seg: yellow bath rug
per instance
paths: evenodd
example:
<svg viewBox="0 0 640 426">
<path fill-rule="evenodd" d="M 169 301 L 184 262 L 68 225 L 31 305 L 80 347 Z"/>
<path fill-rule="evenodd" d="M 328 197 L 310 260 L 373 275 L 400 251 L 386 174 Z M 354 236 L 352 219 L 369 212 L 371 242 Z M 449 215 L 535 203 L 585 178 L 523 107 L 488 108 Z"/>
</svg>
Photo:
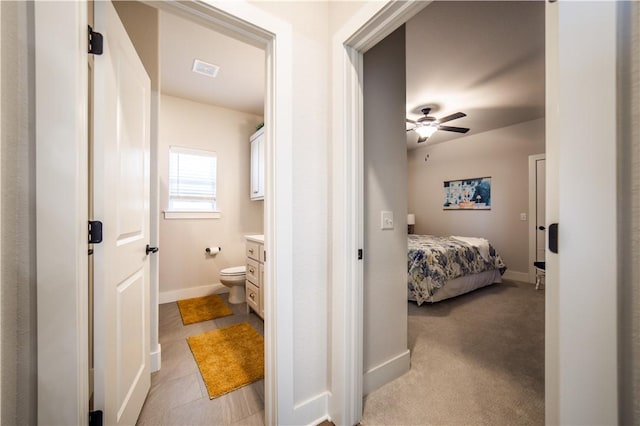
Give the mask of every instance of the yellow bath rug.
<svg viewBox="0 0 640 426">
<path fill-rule="evenodd" d="M 210 399 L 218 397 L 263 378 L 264 374 L 264 339 L 252 326 L 245 322 L 228 327 L 210 331 L 186 338 L 206 385 Z"/>
<path fill-rule="evenodd" d="M 232 315 L 232 311 L 218 295 L 213 294 L 208 296 L 186 299 L 177 301 L 177 303 L 182 319 L 184 325 L 186 325 Z"/>
</svg>

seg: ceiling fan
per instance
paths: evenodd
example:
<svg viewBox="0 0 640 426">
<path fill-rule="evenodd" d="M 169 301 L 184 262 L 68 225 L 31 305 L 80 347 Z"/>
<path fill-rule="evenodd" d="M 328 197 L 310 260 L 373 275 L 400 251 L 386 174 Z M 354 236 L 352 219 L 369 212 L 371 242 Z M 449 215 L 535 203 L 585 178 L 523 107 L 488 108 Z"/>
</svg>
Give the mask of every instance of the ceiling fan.
<svg viewBox="0 0 640 426">
<path fill-rule="evenodd" d="M 467 116 L 465 113 L 459 112 L 449 115 L 439 119 L 429 115 L 431 108 L 425 107 L 420 110 L 425 115 L 417 120 L 406 119 L 406 121 L 415 125 L 412 129 L 407 129 L 407 131 L 415 131 L 419 136 L 418 143 L 424 142 L 437 131 L 440 130 L 462 133 L 467 133 L 470 129 L 468 128 L 449 126 L 444 126 L 441 124 L 447 122 Z"/>
</svg>

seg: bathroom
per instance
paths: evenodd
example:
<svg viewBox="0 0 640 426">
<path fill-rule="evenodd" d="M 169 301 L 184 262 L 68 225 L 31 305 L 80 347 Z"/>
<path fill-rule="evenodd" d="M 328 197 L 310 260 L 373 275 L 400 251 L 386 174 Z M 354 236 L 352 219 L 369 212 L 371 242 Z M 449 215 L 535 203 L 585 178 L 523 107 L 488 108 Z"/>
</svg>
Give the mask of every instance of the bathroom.
<svg viewBox="0 0 640 426">
<path fill-rule="evenodd" d="M 163 422 L 173 418 L 198 422 L 193 416 L 208 413 L 220 403 L 232 408 L 215 410 L 225 416 L 220 422 L 229 423 L 251 415 L 263 416 L 264 381 L 260 380 L 223 396 L 211 400 L 186 339 L 191 336 L 247 321 L 258 333 L 263 334 L 263 319 L 247 307 L 245 292 L 246 269 L 251 269 L 247 244 L 256 244 L 264 232 L 264 195 L 255 197 L 252 183 L 264 169 L 252 148 L 251 137 L 263 133 L 265 55 L 263 50 L 230 38 L 204 27 L 194 28 L 192 23 L 164 11 L 159 11 L 159 67 L 161 71 L 158 110 L 157 150 L 159 229 L 158 319 L 162 369 L 152 374 L 151 391 L 139 419 L 152 423 L 161 412 Z M 203 211 L 195 204 L 182 200 L 170 188 L 176 181 L 169 176 L 182 175 L 182 170 L 176 168 L 176 159 L 183 154 L 212 159 L 215 192 L 212 203 Z M 184 326 L 176 301 L 217 293 L 234 314 L 221 318 Z M 194 167 L 181 157 L 183 168 L 193 172 Z M 239 285 L 228 287 L 224 283 L 234 282 Z"/>
<path fill-rule="evenodd" d="M 216 156 L 217 172 L 215 203 L 217 213 L 183 212 L 163 210 L 159 220 L 161 248 L 159 282 L 159 303 L 172 302 L 181 299 L 228 291 L 226 287 L 221 285 L 220 274 L 223 269 L 246 265 L 245 235 L 263 234 L 263 200 L 251 200 L 250 195 L 250 137 L 262 121 L 260 116 L 235 111 L 162 94 L 160 106 L 159 155 L 160 206 L 169 206 L 169 150 L 176 146 L 204 152 L 214 152 Z"/>
<path fill-rule="evenodd" d="M 158 165 L 160 206 L 159 231 L 161 249 L 159 267 L 159 302 L 164 303 L 228 290 L 220 284 L 221 269 L 246 265 L 245 235 L 263 234 L 264 200 L 251 198 L 251 137 L 263 121 L 264 95 L 264 51 L 203 27 L 194 28 L 189 22 L 172 14 L 161 11 L 159 15 L 160 29 L 160 44 L 161 93 L 159 102 Z M 172 147 L 214 153 L 216 160 L 214 213 L 193 213 L 175 212 L 169 201 L 169 153 Z M 196 59 L 219 67 L 214 78 L 192 70 L 192 65 Z M 209 247 L 220 247 L 220 253 L 212 254 L 204 251 Z"/>
</svg>

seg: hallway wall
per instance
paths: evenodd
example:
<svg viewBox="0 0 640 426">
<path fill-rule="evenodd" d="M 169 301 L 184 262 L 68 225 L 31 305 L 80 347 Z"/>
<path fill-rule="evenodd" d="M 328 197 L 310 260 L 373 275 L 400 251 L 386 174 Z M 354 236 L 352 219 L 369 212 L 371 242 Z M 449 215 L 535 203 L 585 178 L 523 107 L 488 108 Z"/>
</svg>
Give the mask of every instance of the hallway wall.
<svg viewBox="0 0 640 426">
<path fill-rule="evenodd" d="M 35 77 L 33 41 L 34 27 L 34 13 L 33 4 L 29 2 L 11 2 L 1 1 L 0 5 L 1 77 L 2 102 L 0 159 L 2 201 L 0 205 L 1 231 L 1 321 L 1 391 L 2 399 L 0 425 L 36 424 L 37 393 L 36 322 L 36 275 L 35 174 L 34 83 Z"/>
<path fill-rule="evenodd" d="M 284 21 L 292 27 L 293 72 L 291 84 L 293 96 L 291 100 L 293 141 L 291 153 L 293 163 L 291 188 L 293 216 L 291 226 L 293 238 L 290 256 L 293 280 L 292 300 L 294 345 L 292 349 L 293 361 L 291 368 L 294 384 L 291 395 L 293 408 L 294 424 L 309 424 L 326 412 L 326 399 L 329 392 L 327 343 L 328 311 L 328 282 L 330 275 L 328 263 L 329 225 L 329 194 L 330 180 L 328 163 L 330 130 L 328 125 L 330 110 L 330 88 L 327 74 L 329 70 L 329 44 L 328 21 L 329 2 L 253 2 L 252 4 Z M 279 169 L 276 163 L 275 172 Z"/>
</svg>

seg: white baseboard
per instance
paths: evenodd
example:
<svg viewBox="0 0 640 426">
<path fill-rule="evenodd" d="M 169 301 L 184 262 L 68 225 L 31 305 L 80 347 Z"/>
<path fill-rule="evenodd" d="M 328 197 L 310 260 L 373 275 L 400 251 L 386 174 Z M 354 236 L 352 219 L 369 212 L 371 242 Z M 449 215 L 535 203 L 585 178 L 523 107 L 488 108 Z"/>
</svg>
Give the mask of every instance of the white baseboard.
<svg viewBox="0 0 640 426">
<path fill-rule="evenodd" d="M 329 392 L 326 391 L 295 405 L 293 415 L 292 424 L 308 425 L 310 426 L 317 425 L 327 419 Z"/>
<path fill-rule="evenodd" d="M 365 395 L 379 388 L 385 384 L 399 377 L 409 371 L 410 367 L 410 351 L 407 349 L 406 351 L 370 369 L 364 374 L 363 387 L 363 391 Z"/>
<path fill-rule="evenodd" d="M 327 415 L 325 415 L 321 417 L 309 423 L 308 422 L 308 426 L 314 426 L 319 425 L 324 422 L 326 421 L 327 422 L 332 423 L 332 422 L 331 418 Z"/>
<path fill-rule="evenodd" d="M 530 282 L 528 272 L 523 272 L 513 271 L 507 270 L 502 276 L 502 278 L 510 280 L 525 282 Z"/>
<path fill-rule="evenodd" d="M 156 351 L 152 351 L 150 355 L 150 372 L 152 373 L 160 370 L 161 366 L 161 346 L 159 343 Z"/>
<path fill-rule="evenodd" d="M 195 287 L 189 287 L 177 290 L 162 292 L 159 293 L 159 304 L 174 302 L 178 300 L 206 296 L 212 294 L 219 294 L 228 292 L 229 288 L 220 283 L 213 284 Z"/>
</svg>

